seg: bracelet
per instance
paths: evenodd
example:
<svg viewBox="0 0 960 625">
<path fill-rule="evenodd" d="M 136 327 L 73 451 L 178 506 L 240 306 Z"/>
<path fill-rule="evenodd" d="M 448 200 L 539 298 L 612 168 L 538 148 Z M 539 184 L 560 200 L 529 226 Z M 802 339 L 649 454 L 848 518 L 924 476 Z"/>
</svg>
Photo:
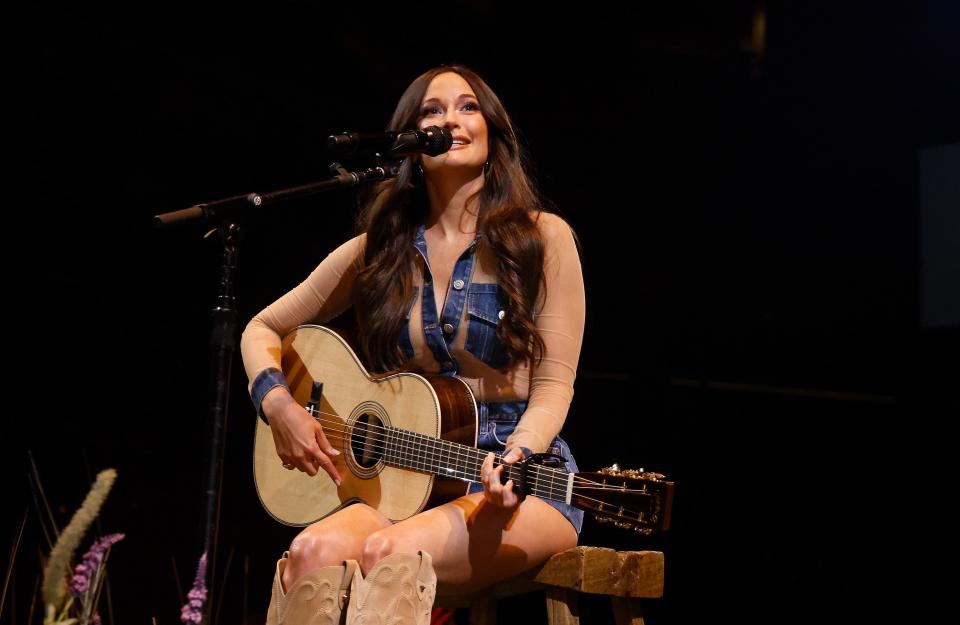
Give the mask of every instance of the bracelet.
<svg viewBox="0 0 960 625">
<path fill-rule="evenodd" d="M 289 387 L 282 372 L 276 368 L 267 368 L 260 372 L 255 378 L 251 387 L 250 397 L 258 416 L 268 425 L 270 425 L 262 410 L 262 402 L 264 397 L 269 391 L 278 386 L 282 386 L 289 391 Z"/>
</svg>

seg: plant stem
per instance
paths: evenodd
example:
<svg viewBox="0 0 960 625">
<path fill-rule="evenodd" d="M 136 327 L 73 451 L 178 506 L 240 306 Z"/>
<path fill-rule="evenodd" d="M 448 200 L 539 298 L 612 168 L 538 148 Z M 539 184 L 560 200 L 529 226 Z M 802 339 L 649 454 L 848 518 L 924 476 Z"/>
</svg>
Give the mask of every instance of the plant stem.
<svg viewBox="0 0 960 625">
<path fill-rule="evenodd" d="M 11 548 L 11 553 L 9 562 L 3 584 L 2 593 L 0 593 L 0 618 L 2 618 L 3 610 L 7 594 L 8 586 L 13 576 L 14 564 L 21 540 L 28 514 L 28 510 L 25 510 L 18 532 Z"/>
</svg>

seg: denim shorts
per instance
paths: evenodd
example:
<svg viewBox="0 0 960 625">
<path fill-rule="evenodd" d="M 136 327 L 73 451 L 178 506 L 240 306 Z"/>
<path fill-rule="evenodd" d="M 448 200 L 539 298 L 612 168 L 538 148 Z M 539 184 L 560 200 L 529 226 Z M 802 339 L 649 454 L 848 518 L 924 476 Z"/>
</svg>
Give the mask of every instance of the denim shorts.
<svg viewBox="0 0 960 625">
<path fill-rule="evenodd" d="M 478 448 L 493 451 L 503 451 L 508 437 L 512 434 L 520 417 L 526 409 L 526 401 L 518 402 L 478 402 L 479 423 L 478 428 Z M 579 536 L 585 512 L 564 502 L 544 499 L 546 503 L 557 509 L 572 524 Z M 565 462 L 560 468 L 566 472 L 577 472 L 578 468 L 566 442 L 558 436 L 547 451 L 563 457 Z M 468 493 L 482 492 L 484 486 L 479 483 L 471 483 Z"/>
</svg>

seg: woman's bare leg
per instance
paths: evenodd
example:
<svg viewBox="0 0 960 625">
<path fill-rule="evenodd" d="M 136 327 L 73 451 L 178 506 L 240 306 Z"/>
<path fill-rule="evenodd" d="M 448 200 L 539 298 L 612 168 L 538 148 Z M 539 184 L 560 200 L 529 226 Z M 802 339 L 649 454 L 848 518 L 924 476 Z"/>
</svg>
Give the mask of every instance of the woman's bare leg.
<svg viewBox="0 0 960 625">
<path fill-rule="evenodd" d="M 283 573 L 282 580 L 284 588 L 290 588 L 301 576 L 320 567 L 340 565 L 346 559 L 359 560 L 362 554 L 362 546 L 365 540 L 376 531 L 389 527 L 391 523 L 383 514 L 364 504 L 353 504 L 307 527 L 292 541 L 288 563 Z"/>
<path fill-rule="evenodd" d="M 485 502 L 483 493 L 474 493 L 392 525 L 378 528 L 363 541 L 361 567 L 365 574 L 381 559 L 391 553 L 425 551 L 431 554 L 438 579 L 440 593 L 468 592 L 514 575 L 541 563 L 554 554 L 577 545 L 577 535 L 572 525 L 559 511 L 537 498 L 529 497 L 511 513 Z"/>
</svg>

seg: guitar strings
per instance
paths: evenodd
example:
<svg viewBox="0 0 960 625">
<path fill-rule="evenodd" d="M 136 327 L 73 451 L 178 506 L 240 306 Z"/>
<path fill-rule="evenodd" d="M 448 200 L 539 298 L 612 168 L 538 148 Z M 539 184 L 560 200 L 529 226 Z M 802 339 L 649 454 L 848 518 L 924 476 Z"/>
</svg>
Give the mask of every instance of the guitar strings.
<svg viewBox="0 0 960 625">
<path fill-rule="evenodd" d="M 368 449 L 385 452 L 391 442 L 398 443 L 398 438 L 404 434 L 422 439 L 419 445 L 413 440 L 414 445 L 420 447 L 432 446 L 438 444 L 445 444 L 456 450 L 458 463 L 464 456 L 473 461 L 472 469 L 478 472 L 488 452 L 494 453 L 496 458 L 502 458 L 503 452 L 493 452 L 472 447 L 451 441 L 432 437 L 408 430 L 375 424 L 367 423 L 363 425 L 371 430 L 380 430 L 380 434 L 386 438 L 383 444 L 368 445 Z M 569 473 L 538 464 L 538 471 L 553 471 L 554 473 L 548 477 L 552 480 L 562 479 L 562 483 L 552 490 L 563 493 L 565 498 L 566 483 Z M 329 424 L 323 429 L 346 436 L 352 430 L 340 420 L 322 419 L 316 421 Z M 590 485 L 610 490 L 625 490 L 614 486 L 603 485 L 602 483 L 575 475 L 574 482 L 584 486 Z M 451 449 L 441 451 L 429 450 L 439 459 L 445 451 L 449 459 Z M 339 415 L 314 410 L 313 413 L 334 417 Z M 535 485 L 540 485 L 547 479 L 534 479 Z M 412 449 L 407 443 L 408 451 L 415 452 L 423 450 Z M 441 465 L 433 465 L 434 469 Z M 466 472 L 467 462 L 465 468 L 462 472 Z M 470 458 L 473 453 L 476 457 Z"/>
<path fill-rule="evenodd" d="M 496 458 L 502 458 L 503 452 L 492 452 L 471 447 L 451 441 L 427 436 L 413 431 L 367 423 L 363 425 L 371 430 L 380 430 L 380 434 L 386 439 L 382 444 L 368 445 L 368 449 L 385 452 L 391 442 L 403 444 L 398 438 L 404 434 L 419 438 L 423 441 L 418 445 L 416 441 L 412 441 L 415 446 L 422 447 L 433 446 L 439 443 L 448 445 L 455 449 L 458 461 L 465 457 L 469 460 L 473 460 L 472 470 L 478 471 L 488 453 L 494 453 Z M 320 423 L 326 422 L 330 426 L 323 429 L 346 436 L 351 430 L 342 421 L 327 419 L 316 419 Z M 540 469 L 555 472 L 549 479 L 556 481 L 558 474 L 563 482 L 552 490 L 564 493 L 564 500 L 568 473 L 540 465 Z M 599 483 L 576 475 L 573 480 L 580 483 L 601 485 Z M 449 459 L 451 449 L 435 451 L 431 449 L 432 454 L 440 458 L 445 450 Z M 334 417 L 338 415 L 314 410 L 313 413 Z M 535 485 L 539 485 L 547 480 L 534 479 Z M 411 449 L 407 443 L 408 451 L 413 452 L 424 451 L 421 449 Z M 464 461 L 464 474 L 468 465 Z M 471 453 L 477 457 L 470 458 Z M 439 464 L 432 468 L 440 468 Z"/>
<path fill-rule="evenodd" d="M 429 439 L 423 439 L 422 444 L 415 441 L 402 441 L 398 435 L 388 431 L 386 441 L 381 445 L 368 445 L 367 449 L 398 450 L 396 458 L 401 466 L 444 476 L 465 479 L 472 482 L 482 482 L 480 476 L 482 465 L 488 453 L 494 453 L 495 457 L 502 458 L 502 453 L 492 452 L 469 447 L 464 449 L 459 448 L 457 443 L 436 439 L 451 446 L 442 449 Z M 540 466 L 528 479 L 526 483 L 532 493 L 549 499 L 565 500 L 568 474 L 558 471 L 556 475 L 544 475 Z M 516 483 L 519 478 L 515 475 L 520 469 L 515 465 L 505 465 L 506 476 Z M 419 438 L 415 433 L 408 433 Z"/>
<path fill-rule="evenodd" d="M 455 452 L 456 468 L 463 460 L 463 469 L 454 468 L 455 473 L 465 474 L 472 472 L 479 476 L 479 472 L 487 453 L 494 453 L 496 458 L 502 458 L 503 452 L 491 452 L 407 430 L 375 424 L 367 423 L 363 425 L 370 430 L 380 430 L 383 437 L 383 444 L 367 445 L 368 449 L 385 452 L 392 442 L 398 445 L 397 449 L 407 446 L 408 454 L 401 453 L 401 460 L 413 460 L 412 454 L 423 451 L 413 447 L 435 447 L 430 452 L 428 461 L 413 462 L 423 470 L 434 469 L 430 472 L 443 476 L 446 472 L 439 470 L 442 465 L 435 463 L 442 459 L 445 451 L 449 462 L 454 460 L 451 450 Z M 541 465 L 535 465 L 537 469 L 532 480 L 526 481 L 532 490 L 540 490 L 540 496 L 565 501 L 569 473 Z M 639 489 L 629 489 L 606 484 L 575 475 L 574 480 L 575 485 L 633 494 L 643 494 L 647 492 Z M 352 430 L 340 420 L 315 418 L 318 422 L 327 423 L 325 430 L 345 438 Z M 404 434 L 421 440 L 410 441 L 405 444 L 400 439 Z M 338 418 L 336 414 L 313 410 L 314 414 Z M 437 444 L 450 446 L 450 449 L 434 449 Z M 579 494 L 577 495 L 591 501 L 599 501 Z M 512 465 L 506 465 L 508 473 Z"/>
<path fill-rule="evenodd" d="M 382 430 L 386 441 L 381 445 L 373 445 L 383 451 L 388 448 L 390 439 L 405 434 L 422 439 L 424 446 L 448 443 L 451 447 L 447 454 L 448 462 L 451 458 L 449 451 L 455 450 L 457 457 L 456 466 L 460 464 L 459 460 L 465 458 L 463 471 L 455 468 L 455 472 L 466 475 L 469 469 L 478 476 L 482 463 L 480 456 L 486 457 L 486 453 L 493 453 L 498 457 L 502 457 L 502 453 L 485 451 L 406 430 L 377 425 L 365 424 L 369 428 Z M 531 490 L 530 495 L 566 502 L 566 489 L 569 473 L 540 465 L 535 465 L 534 479 L 528 481 Z M 611 511 L 604 511 L 602 507 L 620 508 L 599 499 L 577 492 L 580 501 L 594 503 L 599 509 L 590 512 L 615 516 L 622 518 L 626 515 L 630 521 L 643 521 L 640 517 L 641 511 L 625 508 L 615 514 Z M 591 487 L 597 490 L 615 491 L 619 493 L 655 496 L 646 490 L 619 487 L 574 476 L 580 488 Z M 442 476 L 441 465 L 435 462 L 442 459 L 443 451 L 429 454 L 427 460 L 418 462 L 422 466 L 414 467 Z M 352 430 L 341 423 L 330 419 L 317 419 L 329 423 L 329 431 L 343 436 Z M 507 471 L 511 471 L 512 465 L 508 465 Z"/>
<path fill-rule="evenodd" d="M 424 444 L 432 445 L 438 443 L 451 445 L 459 458 L 466 458 L 463 470 L 455 469 L 456 473 L 467 474 L 469 468 L 478 475 L 482 462 L 479 458 L 480 454 L 485 458 L 487 453 L 494 453 L 496 457 L 502 457 L 502 452 L 491 452 L 432 437 L 408 430 L 404 430 L 387 426 L 364 424 L 368 427 L 383 430 L 384 437 L 397 437 L 402 433 L 423 439 Z M 528 485 L 532 483 L 532 490 L 540 489 L 540 493 L 529 493 L 535 496 L 562 501 L 566 501 L 566 486 L 569 474 L 561 470 L 541 465 L 535 465 L 536 472 L 533 480 L 528 480 Z M 610 491 L 621 493 L 654 496 L 654 493 L 644 490 L 619 487 L 575 476 L 575 482 L 580 481 L 579 487 Z M 598 504 L 599 510 L 592 510 L 589 512 L 613 515 L 612 511 L 604 511 L 603 507 L 619 508 L 600 499 L 577 493 L 577 497 L 583 501 Z M 323 429 L 343 436 L 352 431 L 350 427 L 342 427 L 344 423 L 330 419 L 316 419 L 331 426 Z M 444 474 L 439 470 L 442 465 L 435 462 L 431 464 L 429 456 L 436 456 L 436 461 L 442 457 L 442 452 L 429 454 L 427 461 L 420 461 L 421 467 L 414 467 L 440 475 Z M 625 507 L 615 515 L 621 517 L 626 513 L 631 521 L 643 521 L 638 516 L 643 512 Z M 388 443 L 373 446 L 383 452 L 389 447 Z M 548 472 L 549 480 L 541 475 Z M 515 465 L 506 465 L 508 470 Z M 335 415 L 314 411 L 320 414 Z M 477 456 L 471 459 L 470 454 Z M 629 517 L 632 513 L 636 518 Z"/>
<path fill-rule="evenodd" d="M 479 482 L 480 468 L 488 453 L 494 453 L 496 457 L 502 457 L 502 452 L 489 452 L 450 441 L 429 437 L 412 431 L 367 424 L 372 429 L 383 430 L 383 444 L 368 444 L 367 449 L 384 452 L 393 444 L 394 448 L 399 450 L 406 447 L 406 451 L 400 454 L 400 460 L 410 462 L 412 468 L 449 476 L 449 472 L 440 470 L 444 465 L 437 463 L 446 456 L 448 464 L 454 464 L 453 472 L 460 474 L 469 481 Z M 545 467 L 541 465 L 527 483 L 533 494 L 550 499 L 565 501 L 569 473 Z M 323 419 L 318 419 L 329 423 L 328 432 L 345 436 L 350 430 L 341 423 Z M 425 460 L 418 460 L 425 448 L 429 448 L 430 453 L 424 456 Z M 513 478 L 511 465 L 507 465 L 508 478 Z M 404 434 L 415 439 L 410 441 L 400 440 Z M 438 444 L 450 446 L 446 449 L 436 448 Z M 475 475 L 477 479 L 469 479 Z M 580 478 L 584 482 L 591 481 Z"/>
</svg>

